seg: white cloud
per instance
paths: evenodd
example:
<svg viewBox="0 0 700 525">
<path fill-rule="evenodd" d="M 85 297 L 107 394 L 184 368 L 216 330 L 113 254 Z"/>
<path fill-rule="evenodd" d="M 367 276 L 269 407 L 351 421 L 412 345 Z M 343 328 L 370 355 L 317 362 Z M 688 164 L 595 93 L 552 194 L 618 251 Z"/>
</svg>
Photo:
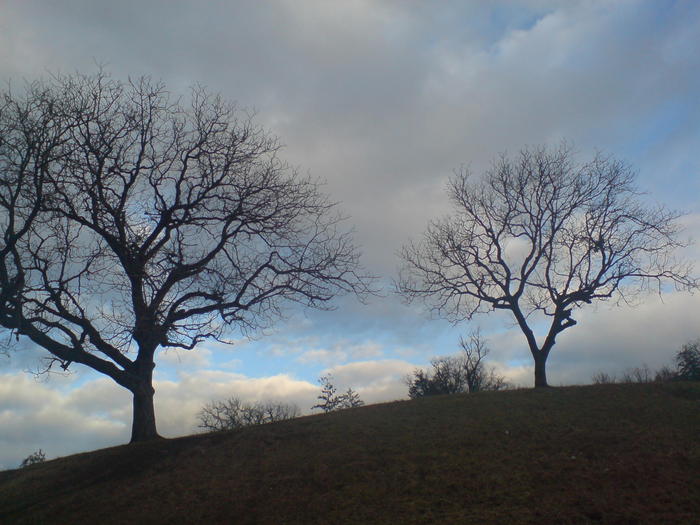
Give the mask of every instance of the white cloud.
<svg viewBox="0 0 700 525">
<path fill-rule="evenodd" d="M 305 413 L 312 404 L 318 388 L 308 382 L 293 378 L 286 374 L 280 374 L 268 377 L 252 378 L 237 374 L 218 371 L 199 371 L 190 373 L 182 373 L 177 381 L 162 381 L 155 384 L 156 391 L 155 402 L 160 431 L 164 436 L 171 437 L 189 434 L 196 431 L 197 420 L 196 415 L 206 403 L 236 397 L 245 402 L 262 401 L 268 400 L 296 404 Z"/>
<path fill-rule="evenodd" d="M 673 292 L 659 296 L 654 294 L 646 296 L 637 304 L 632 306 L 601 303 L 572 313 L 578 324 L 560 334 L 548 360 L 547 371 L 550 384 L 587 384 L 596 372 L 601 371 L 619 375 L 626 370 L 646 364 L 654 371 L 665 365 L 673 366 L 673 357 L 683 343 L 700 336 L 697 313 L 700 309 L 700 294 Z M 492 350 L 487 362 L 493 365 L 511 381 L 522 386 L 532 386 L 534 372 L 531 355 L 524 336 L 517 327 L 507 331 L 496 333 L 489 338 L 489 346 Z"/>
<path fill-rule="evenodd" d="M 41 447 L 49 458 L 128 442 L 131 420 L 131 395 L 106 377 L 81 383 L 66 391 L 60 382 L 38 382 L 26 373 L 0 375 L 0 467 L 13 469 L 25 457 Z M 207 402 L 236 396 L 245 401 L 270 400 L 295 403 L 306 413 L 315 400 L 317 386 L 283 374 L 261 378 L 251 378 L 238 374 L 216 371 L 201 371 L 182 374 L 179 381 L 155 381 L 155 405 L 159 432 L 168 438 L 195 433 L 197 422 L 196 415 Z"/>
<path fill-rule="evenodd" d="M 407 387 L 403 379 L 417 367 L 409 362 L 398 360 L 380 360 L 378 361 L 367 361 L 355 362 L 330 368 L 324 372 L 329 373 L 333 376 L 335 386 L 341 391 L 351 388 L 359 393 L 365 402 L 372 403 L 407 398 Z"/>
<path fill-rule="evenodd" d="M 37 382 L 25 373 L 0 375 L 0 467 L 13 468 L 30 453 L 41 448 L 50 458 L 128 442 L 131 421 L 131 395 L 106 377 L 81 382 L 66 391 L 63 385 L 51 381 Z M 178 381 L 155 381 L 155 407 L 159 432 L 166 437 L 187 435 L 197 431 L 197 414 L 207 402 L 237 397 L 246 402 L 261 401 L 275 401 L 297 404 L 303 413 L 309 413 L 319 391 L 318 385 L 282 374 L 268 377 L 252 378 L 240 374 L 215 370 L 204 370 L 180 374 Z M 332 369 L 340 386 L 357 388 L 366 402 L 384 401 L 405 397 L 405 387 L 400 380 L 414 366 L 400 361 L 380 361 L 349 364 Z"/>
<path fill-rule="evenodd" d="M 128 427 L 124 418 L 119 416 L 119 404 L 129 397 L 120 388 L 101 379 L 84 384 L 65 393 L 62 380 L 42 382 L 37 381 L 26 373 L 0 375 L 0 465 L 4 468 L 15 468 L 23 458 L 40 448 L 50 457 L 74 453 L 128 441 Z"/>
</svg>

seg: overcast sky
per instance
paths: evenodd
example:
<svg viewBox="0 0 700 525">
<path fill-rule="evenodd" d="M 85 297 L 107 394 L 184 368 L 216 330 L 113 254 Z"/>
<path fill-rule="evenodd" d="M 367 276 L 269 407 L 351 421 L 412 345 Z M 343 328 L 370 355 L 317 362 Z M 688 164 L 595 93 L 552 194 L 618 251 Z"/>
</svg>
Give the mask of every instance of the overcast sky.
<svg viewBox="0 0 700 525">
<path fill-rule="evenodd" d="M 338 301 L 336 312 L 290 312 L 287 320 L 253 342 L 241 339 L 232 347 L 207 343 L 192 352 L 161 351 L 156 372 L 156 407 L 159 432 L 170 437 L 195 432 L 197 412 L 206 401 L 237 395 L 246 400 L 274 399 L 297 403 L 306 413 L 315 400 L 318 375 L 332 371 L 340 388 L 354 387 L 368 403 L 407 397 L 403 376 L 432 357 L 456 352 L 458 337 L 479 325 L 490 341 L 490 362 L 515 384 L 532 385 L 531 359 L 523 338 L 506 315 L 485 316 L 455 327 L 427 316 L 418 305 L 405 307 L 388 286 L 398 267 L 397 250 L 410 239 L 419 237 L 429 220 L 450 212 L 443 189 L 453 171 L 464 165 L 479 174 L 499 152 L 515 153 L 524 146 L 572 141 L 582 162 L 599 149 L 632 164 L 650 199 L 686 211 L 687 236 L 700 237 L 700 3 L 693 1 L 461 1 L 361 0 L 212 1 L 0 0 L 0 81 L 17 83 L 55 72 L 91 72 L 99 62 L 119 79 L 147 74 L 164 81 L 174 93 L 184 93 L 196 81 L 257 112 L 257 120 L 286 145 L 283 156 L 302 172 L 320 178 L 354 224 L 366 267 L 386 284 L 385 294 L 364 306 L 349 298 Z M 129 394 L 98 374 L 76 366 L 71 375 L 36 378 L 26 370 L 36 369 L 41 352 L 23 345 L 0 361 L 0 468 L 11 468 L 40 447 L 50 458 L 128 441 L 131 409 Z M 645 363 L 653 369 L 668 363 L 683 342 L 700 336 L 700 296 L 673 292 L 649 297 L 634 308 L 589 307 L 575 315 L 579 325 L 561 335 L 547 366 L 551 385 L 585 383 L 600 369 L 614 374 Z M 697 244 L 685 254 L 700 261 Z"/>
</svg>

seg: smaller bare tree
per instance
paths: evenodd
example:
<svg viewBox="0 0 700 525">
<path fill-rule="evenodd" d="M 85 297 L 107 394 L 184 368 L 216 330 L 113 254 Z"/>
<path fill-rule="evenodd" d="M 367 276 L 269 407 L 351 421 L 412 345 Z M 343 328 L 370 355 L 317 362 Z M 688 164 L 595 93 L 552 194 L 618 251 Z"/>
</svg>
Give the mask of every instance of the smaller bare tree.
<svg viewBox="0 0 700 525">
<path fill-rule="evenodd" d="M 297 418 L 302 414 L 299 408 L 296 404 L 275 402 L 268 401 L 260 404 L 259 408 L 263 413 L 267 422 L 279 421 Z"/>
<path fill-rule="evenodd" d="M 409 388 L 408 394 L 411 399 L 436 395 L 444 395 L 464 392 L 464 372 L 458 358 L 454 356 L 434 357 L 430 362 L 432 369 L 428 371 L 420 369 L 416 369 L 412 374 L 406 377 L 406 383 Z"/>
<path fill-rule="evenodd" d="M 654 378 L 654 382 L 661 383 L 669 382 L 676 380 L 678 376 L 677 372 L 672 369 L 666 365 L 661 368 L 655 372 Z"/>
<path fill-rule="evenodd" d="M 351 388 L 348 388 L 346 392 L 341 396 L 341 400 L 339 408 L 343 409 L 350 408 L 354 408 L 364 406 L 364 401 L 360 397 L 358 393 Z"/>
<path fill-rule="evenodd" d="M 481 178 L 476 180 L 465 170 L 451 180 L 448 190 L 455 209 L 454 215 L 430 224 L 421 242 L 405 246 L 401 255 L 405 263 L 397 284 L 398 291 L 409 301 L 422 300 L 436 313 L 454 322 L 470 319 L 476 314 L 499 310 L 509 312 L 522 332 L 534 361 L 535 387 L 547 387 L 546 362 L 560 333 L 576 325 L 575 311 L 585 305 L 609 299 L 628 301 L 638 293 L 651 290 L 662 291 L 664 284 L 672 284 L 682 290 L 696 290 L 700 282 L 693 274 L 692 263 L 674 255 L 677 249 L 688 245 L 680 237 L 680 214 L 643 201 L 634 181 L 636 175 L 629 166 L 611 157 L 598 155 L 588 163 L 578 164 L 570 147 L 565 143 L 553 150 L 543 147 L 524 150 L 512 161 L 503 154 Z"/>
<path fill-rule="evenodd" d="M 482 336 L 479 329 L 469 334 L 467 339 L 460 337 L 460 344 L 463 354 L 456 356 L 437 357 L 431 360 L 432 371 L 415 370 L 406 380 L 409 387 L 409 397 L 413 399 L 427 396 L 460 393 L 466 392 L 471 393 L 483 390 L 501 390 L 509 387 L 504 377 L 497 374 L 494 368 L 487 369 L 484 360 L 489 353 L 487 342 Z"/>
<path fill-rule="evenodd" d="M 318 381 L 321 385 L 321 392 L 317 398 L 319 402 L 311 408 L 313 409 L 319 409 L 326 413 L 338 410 L 363 406 L 365 402 L 360 399 L 359 394 L 350 387 L 344 394 L 337 395 L 337 388 L 334 384 L 332 375 L 328 374 L 320 377 Z"/>
<path fill-rule="evenodd" d="M 340 398 L 337 394 L 337 389 L 333 383 L 332 375 L 328 374 L 319 378 L 318 381 L 321 385 L 321 392 L 317 398 L 320 401 L 315 405 L 310 408 L 315 409 L 319 409 L 326 413 L 339 409 Z"/>
<path fill-rule="evenodd" d="M 23 460 L 20 465 L 20 468 L 25 468 L 31 465 L 45 462 L 46 458 L 45 453 L 40 449 L 32 453 Z"/>
<path fill-rule="evenodd" d="M 482 390 L 501 390 L 508 387 L 504 377 L 497 374 L 494 368 L 486 369 L 483 361 L 490 352 L 486 340 L 482 337 L 479 328 L 470 333 L 468 339 L 460 338 L 460 346 L 464 353 L 462 357 L 462 364 L 467 391 L 471 393 Z"/>
</svg>

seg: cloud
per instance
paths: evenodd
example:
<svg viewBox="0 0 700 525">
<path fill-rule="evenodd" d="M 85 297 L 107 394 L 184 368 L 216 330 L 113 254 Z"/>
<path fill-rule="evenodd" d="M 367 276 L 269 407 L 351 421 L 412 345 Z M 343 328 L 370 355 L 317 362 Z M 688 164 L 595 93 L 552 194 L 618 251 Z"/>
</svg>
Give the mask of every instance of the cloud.
<svg viewBox="0 0 700 525">
<path fill-rule="evenodd" d="M 174 348 L 169 348 L 159 351 L 156 358 L 159 363 L 181 366 L 187 368 L 202 368 L 207 367 L 210 363 L 210 359 L 213 352 L 205 347 L 199 347 L 190 351 Z"/>
<path fill-rule="evenodd" d="M 128 398 L 125 391 L 105 379 L 92 381 L 65 392 L 66 382 L 59 377 L 47 382 L 39 382 L 27 374 L 4 374 L 0 376 L 0 464 L 1 468 L 15 468 L 23 458 L 41 447 L 49 458 L 102 447 L 127 441 L 129 426 L 120 408 Z"/>
<path fill-rule="evenodd" d="M 236 397 L 245 402 L 264 401 L 275 401 L 296 404 L 304 413 L 312 405 L 318 388 L 306 381 L 296 379 L 286 374 L 280 374 L 268 377 L 252 378 L 239 374 L 217 371 L 199 371 L 190 373 L 182 373 L 177 381 L 162 381 L 155 384 L 156 391 L 155 402 L 160 432 L 167 437 L 186 435 L 196 431 L 197 420 L 196 415 L 206 403 Z"/>
<path fill-rule="evenodd" d="M 296 360 L 301 363 L 319 363 L 327 365 L 344 362 L 349 359 L 356 360 L 380 357 L 383 353 L 383 346 L 375 342 L 367 342 L 359 344 L 355 344 L 346 340 L 341 340 L 334 345 L 332 349 L 315 349 L 306 351 L 297 357 Z"/>
<path fill-rule="evenodd" d="M 23 458 L 41 447 L 50 458 L 128 442 L 131 423 L 131 394 L 108 379 L 100 377 L 86 381 L 76 381 L 69 389 L 61 379 L 38 382 L 26 373 L 0 375 L 0 468 L 15 468 Z M 163 436 L 172 437 L 191 434 L 197 430 L 197 414 L 207 402 L 237 397 L 244 401 L 270 400 L 296 404 L 307 413 L 317 394 L 317 385 L 282 374 L 269 377 L 255 378 L 228 372 L 206 370 L 181 374 L 178 381 L 155 381 L 155 406 L 159 431 Z"/>
<path fill-rule="evenodd" d="M 700 328 L 697 322 L 697 313 L 700 309 L 700 294 L 691 294 L 680 292 L 671 292 L 661 296 L 654 294 L 642 297 L 636 305 L 616 305 L 612 303 L 605 303 L 572 312 L 578 324 L 560 335 L 549 357 L 547 367 L 548 379 L 551 385 L 588 384 L 595 373 L 602 371 L 619 375 L 626 370 L 646 364 L 654 371 L 666 365 L 673 366 L 673 357 L 684 342 L 700 337 Z M 513 383 L 530 387 L 533 383 L 534 365 L 524 335 L 516 328 L 490 334 L 488 362 L 493 365 Z M 539 326 L 539 339 L 543 337 L 547 325 Z"/>
<path fill-rule="evenodd" d="M 413 2 L 350 2 L 341 7 L 318 1 L 242 2 L 211 4 L 205 9 L 191 4 L 121 2 L 117 5 L 74 0 L 55 5 L 11 1 L 0 46 L 8 50 L 1 67 L 5 74 L 41 74 L 46 68 L 89 69 L 95 59 L 107 61 L 118 76 L 148 73 L 163 78 L 177 91 L 199 80 L 248 106 L 257 106 L 259 120 L 272 126 L 287 146 L 284 156 L 304 170 L 328 180 L 328 189 L 352 216 L 370 268 L 381 275 L 393 275 L 396 251 L 407 238 L 420 234 L 428 220 L 445 212 L 444 183 L 453 170 L 465 162 L 478 173 L 501 150 L 516 151 L 524 145 L 570 139 L 585 152 L 597 147 L 628 156 L 630 141 L 658 129 L 656 118 L 671 99 L 691 105 L 698 87 L 698 55 L 689 51 L 699 31 L 700 7 L 678 3 L 661 11 L 655 2 L 636 1 L 605 4 L 586 2 L 531 2 L 520 5 L 466 6 L 454 1 L 429 8 Z M 664 151 L 685 138 L 687 133 L 664 141 Z M 629 160 L 633 161 L 654 145 L 646 142 Z M 683 145 L 681 157 L 692 147 L 692 142 Z"/>
<path fill-rule="evenodd" d="M 300 363 L 320 363 L 329 364 L 335 362 L 343 362 L 347 360 L 348 354 L 340 350 L 334 350 L 316 349 L 307 351 L 300 355 L 297 359 Z"/>
<path fill-rule="evenodd" d="M 550 369 L 557 382 L 565 384 L 590 382 L 590 377 L 599 370 L 618 375 L 626 369 L 647 364 L 653 371 L 665 365 L 673 366 L 673 358 L 683 343 L 700 336 L 697 313 L 700 309 L 700 295 L 675 292 L 661 296 L 655 295 L 646 296 L 639 305 L 614 309 L 602 307 L 596 310 L 586 311 L 577 317 L 580 323 L 562 336 L 550 358 Z"/>
<path fill-rule="evenodd" d="M 361 361 L 333 367 L 324 372 L 332 375 L 336 387 L 341 391 L 351 388 L 359 393 L 365 402 L 370 403 L 407 398 L 407 387 L 403 379 L 417 367 L 413 364 L 400 360 L 380 360 L 378 361 Z"/>
<path fill-rule="evenodd" d="M 38 382 L 26 373 L 0 375 L 0 464 L 0 468 L 15 468 L 24 457 L 41 448 L 50 458 L 128 442 L 131 422 L 131 396 L 126 390 L 104 377 L 72 382 L 68 389 L 61 379 Z M 154 400 L 159 432 L 166 437 L 187 435 L 197 431 L 197 414 L 206 403 L 236 397 L 245 402 L 274 401 L 296 404 L 303 413 L 309 413 L 319 391 L 318 385 L 283 374 L 258 378 L 217 370 L 201 370 L 190 372 L 181 372 L 177 381 L 157 380 L 153 383 L 156 391 Z M 405 387 L 400 380 L 414 366 L 404 361 L 387 361 L 352 363 L 331 369 L 341 388 L 355 387 L 367 402 L 385 401 L 405 397 Z"/>
</svg>

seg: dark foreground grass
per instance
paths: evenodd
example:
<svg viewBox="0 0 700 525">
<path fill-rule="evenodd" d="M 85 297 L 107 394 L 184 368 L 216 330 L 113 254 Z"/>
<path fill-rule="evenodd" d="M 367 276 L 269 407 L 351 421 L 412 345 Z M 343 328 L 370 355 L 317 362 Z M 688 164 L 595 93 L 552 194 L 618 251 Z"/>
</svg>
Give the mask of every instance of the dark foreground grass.
<svg viewBox="0 0 700 525">
<path fill-rule="evenodd" d="M 457 395 L 378 405 L 225 433 L 202 435 L 112 448 L 63 458 L 20 470 L 0 472 L 0 523 L 310 523 L 389 523 L 564 523 L 700 523 L 700 384 L 679 383 L 660 385 L 609 385 Z"/>
</svg>

